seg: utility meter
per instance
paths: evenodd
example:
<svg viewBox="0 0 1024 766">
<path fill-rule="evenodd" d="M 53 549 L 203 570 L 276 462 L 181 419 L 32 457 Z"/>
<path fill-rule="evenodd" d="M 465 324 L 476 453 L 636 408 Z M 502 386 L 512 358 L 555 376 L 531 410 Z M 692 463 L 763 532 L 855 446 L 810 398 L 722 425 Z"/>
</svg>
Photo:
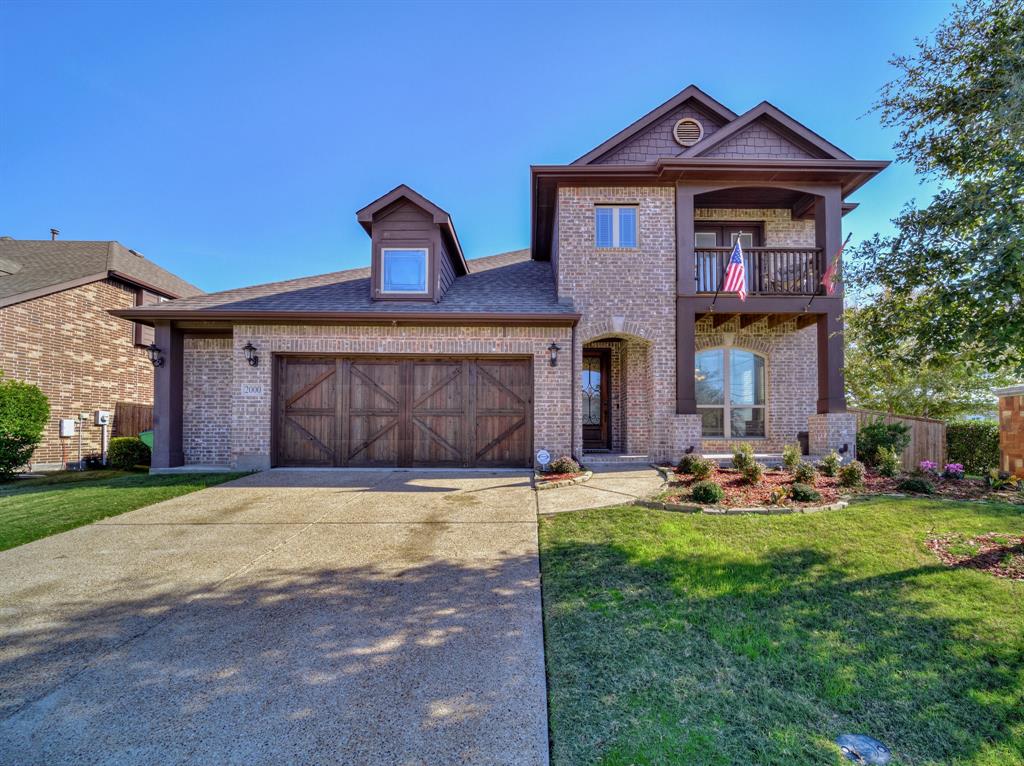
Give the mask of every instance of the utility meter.
<svg viewBox="0 0 1024 766">
<path fill-rule="evenodd" d="M 110 423 L 111 415 L 109 411 L 97 410 L 95 413 L 95 425 L 102 426 L 109 425 Z"/>
</svg>

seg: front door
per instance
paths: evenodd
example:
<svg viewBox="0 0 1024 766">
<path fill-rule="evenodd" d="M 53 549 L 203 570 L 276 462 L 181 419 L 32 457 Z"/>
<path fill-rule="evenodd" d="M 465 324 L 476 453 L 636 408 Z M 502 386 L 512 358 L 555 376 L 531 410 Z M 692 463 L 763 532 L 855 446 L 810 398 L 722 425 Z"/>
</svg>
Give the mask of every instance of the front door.
<svg viewBox="0 0 1024 766">
<path fill-rule="evenodd" d="M 610 448 L 609 405 L 609 354 L 607 350 L 584 350 L 581 383 L 583 426 L 583 448 L 590 450 L 604 450 Z"/>
</svg>

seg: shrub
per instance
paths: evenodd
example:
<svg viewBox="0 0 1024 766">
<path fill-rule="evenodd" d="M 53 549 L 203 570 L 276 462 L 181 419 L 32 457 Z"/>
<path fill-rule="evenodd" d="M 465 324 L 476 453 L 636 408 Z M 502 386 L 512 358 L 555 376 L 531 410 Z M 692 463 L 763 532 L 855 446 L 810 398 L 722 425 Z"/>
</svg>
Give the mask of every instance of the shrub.
<svg viewBox="0 0 1024 766">
<path fill-rule="evenodd" d="M 579 463 L 569 456 L 562 456 L 551 462 L 548 467 L 549 472 L 555 474 L 567 474 L 578 473 L 581 469 Z"/>
<path fill-rule="evenodd" d="M 928 460 L 921 460 L 918 465 L 915 473 L 921 476 L 934 476 L 938 474 L 938 465 L 936 462 Z"/>
<path fill-rule="evenodd" d="M 997 421 L 958 421 L 947 424 L 946 433 L 947 461 L 962 464 L 966 473 L 985 475 L 994 466 L 998 466 L 1000 458 L 999 447 L 999 429 Z"/>
<path fill-rule="evenodd" d="M 718 484 L 712 481 L 700 481 L 693 485 L 691 492 L 694 501 L 705 504 L 715 504 L 721 501 L 725 495 L 723 488 Z"/>
<path fill-rule="evenodd" d="M 801 447 L 797 444 L 791 444 L 783 446 L 782 461 L 784 466 L 788 471 L 793 471 L 801 460 Z"/>
<path fill-rule="evenodd" d="M 997 469 L 992 469 L 988 472 L 987 481 L 990 487 L 997 490 L 1008 489 L 1024 486 L 1024 482 L 1018 484 L 1018 480 L 1008 472 Z"/>
<path fill-rule="evenodd" d="M 965 470 L 963 465 L 958 463 L 947 463 L 944 468 L 942 475 L 944 478 L 956 480 L 962 480 L 965 476 Z"/>
<path fill-rule="evenodd" d="M 864 465 L 859 461 L 855 460 L 850 463 L 842 467 L 839 471 L 839 482 L 841 486 L 848 487 L 856 487 L 863 484 L 865 471 Z"/>
<path fill-rule="evenodd" d="M 909 477 L 900 482 L 897 487 L 901 491 L 922 494 L 935 494 L 935 487 L 930 481 L 922 477 Z"/>
<path fill-rule="evenodd" d="M 816 475 L 815 467 L 806 461 L 800 461 L 793 470 L 793 475 L 796 482 L 800 483 L 813 485 Z"/>
<path fill-rule="evenodd" d="M 833 477 L 837 475 L 842 464 L 842 460 L 838 452 L 833 449 L 823 458 L 819 466 L 819 470 L 824 476 Z"/>
<path fill-rule="evenodd" d="M 677 467 L 679 473 L 684 474 L 693 474 L 693 464 L 702 459 L 700 455 L 690 454 L 684 454 L 678 462 Z"/>
<path fill-rule="evenodd" d="M 150 448 L 137 437 L 115 437 L 110 440 L 107 456 L 108 462 L 112 467 L 128 471 L 138 465 L 149 465 L 151 458 Z"/>
<path fill-rule="evenodd" d="M 877 465 L 877 455 L 879 447 L 886 447 L 900 455 L 910 442 L 910 427 L 901 423 L 886 423 L 879 419 L 864 426 L 858 431 L 856 444 L 857 454 L 864 463 L 871 466 Z"/>
<path fill-rule="evenodd" d="M 755 485 L 760 483 L 764 480 L 765 466 L 755 461 L 749 465 L 742 469 L 742 474 L 745 480 L 748 484 Z"/>
<path fill-rule="evenodd" d="M 47 398 L 36 385 L 0 377 L 0 479 L 9 478 L 19 468 L 27 463 L 41 440 L 44 429 L 49 419 L 50 410 Z"/>
<path fill-rule="evenodd" d="M 800 502 L 811 502 L 821 500 L 821 494 L 812 487 L 802 483 L 794 483 L 790 490 L 790 497 L 794 500 Z"/>
<path fill-rule="evenodd" d="M 742 443 L 734 449 L 732 461 L 733 467 L 741 471 L 755 463 L 754 450 L 752 446 L 748 443 Z"/>
<path fill-rule="evenodd" d="M 703 458 L 699 458 L 691 464 L 691 474 L 698 480 L 704 480 L 710 477 L 718 466 L 713 461 Z"/>
<path fill-rule="evenodd" d="M 875 467 L 880 476 L 891 478 L 898 476 L 901 470 L 902 464 L 900 455 L 888 448 L 884 447 L 879 447 L 877 454 L 876 463 Z"/>
<path fill-rule="evenodd" d="M 769 505 L 776 506 L 784 506 L 790 494 L 789 488 L 779 485 L 774 487 L 773 487 L 769 493 L 768 500 Z"/>
</svg>

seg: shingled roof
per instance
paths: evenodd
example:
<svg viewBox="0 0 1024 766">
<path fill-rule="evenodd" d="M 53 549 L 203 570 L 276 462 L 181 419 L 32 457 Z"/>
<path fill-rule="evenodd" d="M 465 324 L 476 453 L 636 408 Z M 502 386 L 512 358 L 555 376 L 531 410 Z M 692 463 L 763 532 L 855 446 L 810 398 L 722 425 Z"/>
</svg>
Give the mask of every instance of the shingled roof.
<svg viewBox="0 0 1024 766">
<path fill-rule="evenodd" d="M 531 260 L 529 250 L 519 250 L 467 261 L 469 274 L 457 277 L 439 303 L 418 302 L 413 306 L 401 301 L 373 301 L 370 288 L 370 271 L 368 267 L 224 291 L 116 312 L 118 316 L 141 319 L 158 319 L 162 316 L 180 318 L 187 315 L 210 317 L 250 317 L 265 313 L 279 318 L 283 314 L 293 314 L 298 318 L 311 315 L 364 315 L 371 317 L 408 314 L 453 315 L 538 315 L 571 318 L 575 316 L 573 307 L 558 302 L 550 263 Z"/>
<path fill-rule="evenodd" d="M 0 306 L 10 305 L 81 285 L 112 277 L 140 286 L 165 296 L 173 298 L 201 295 L 202 291 L 140 255 L 126 248 L 116 241 L 28 240 L 0 239 Z"/>
</svg>

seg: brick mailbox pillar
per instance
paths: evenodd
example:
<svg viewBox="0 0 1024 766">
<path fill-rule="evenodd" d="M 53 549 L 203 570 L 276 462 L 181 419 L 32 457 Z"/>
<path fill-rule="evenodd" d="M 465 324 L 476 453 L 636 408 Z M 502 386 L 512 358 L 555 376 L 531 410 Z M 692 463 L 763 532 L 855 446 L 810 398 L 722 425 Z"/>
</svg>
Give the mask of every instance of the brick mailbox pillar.
<svg viewBox="0 0 1024 766">
<path fill-rule="evenodd" d="M 1024 479 L 1024 383 L 1014 386 L 998 389 L 994 392 L 998 397 L 998 413 L 1000 433 L 1000 469 L 1011 473 Z"/>
</svg>

